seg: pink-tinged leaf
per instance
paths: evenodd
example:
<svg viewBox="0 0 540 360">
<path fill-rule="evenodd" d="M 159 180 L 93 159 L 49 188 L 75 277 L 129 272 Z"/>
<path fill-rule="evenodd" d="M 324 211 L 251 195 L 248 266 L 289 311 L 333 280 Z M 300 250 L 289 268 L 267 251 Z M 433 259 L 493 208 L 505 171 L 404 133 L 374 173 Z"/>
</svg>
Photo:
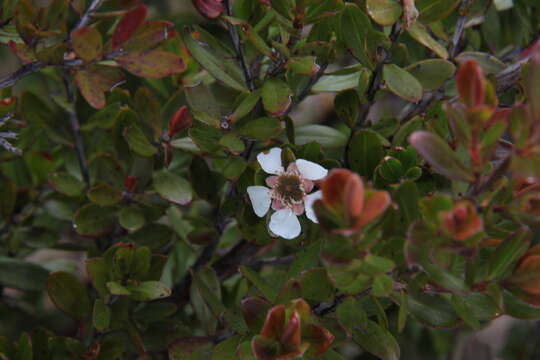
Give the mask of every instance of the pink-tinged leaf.
<svg viewBox="0 0 540 360">
<path fill-rule="evenodd" d="M 187 128 L 191 127 L 193 121 L 191 116 L 186 106 L 182 106 L 179 110 L 178 109 L 170 120 L 169 125 L 168 136 L 171 137 L 183 130 Z"/>
<path fill-rule="evenodd" d="M 88 103 L 96 109 L 100 109 L 104 107 L 106 102 L 104 93 L 110 90 L 111 88 L 124 80 L 124 75 L 119 69 L 111 67 L 98 65 L 94 65 L 78 70 L 75 74 L 75 81 L 82 95 Z"/>
<path fill-rule="evenodd" d="M 457 87 L 462 100 L 467 106 L 472 107 L 484 104 L 485 100 L 486 82 L 482 69 L 476 60 L 468 60 L 462 64 L 457 74 Z"/>
<path fill-rule="evenodd" d="M 136 31 L 122 46 L 126 52 L 141 51 L 155 48 L 164 41 L 176 34 L 175 30 L 173 28 L 173 23 L 166 21 L 157 20 L 155 21 L 148 21 L 142 24 Z"/>
<path fill-rule="evenodd" d="M 168 346 L 168 354 L 170 360 L 180 360 L 189 358 L 198 359 L 203 358 L 205 354 L 209 353 L 213 347 L 213 343 L 211 338 L 207 337 L 184 337 L 176 340 Z"/>
<path fill-rule="evenodd" d="M 266 338 L 262 336 L 256 335 L 258 336 L 253 337 L 251 344 L 252 351 L 255 356 L 257 360 L 274 360 L 278 359 L 279 349 L 279 345 L 277 341 L 272 339 Z"/>
<path fill-rule="evenodd" d="M 376 218 L 383 214 L 391 203 L 391 199 L 389 193 L 385 191 L 369 191 L 366 193 L 366 197 L 364 201 L 364 207 L 361 215 L 357 221 L 355 225 L 357 228 L 361 228 L 366 224 L 372 221 Z"/>
<path fill-rule="evenodd" d="M 207 18 L 212 19 L 219 17 L 222 13 L 224 9 L 222 3 L 221 5 L 222 0 L 191 0 L 194 6 L 201 15 Z"/>
<path fill-rule="evenodd" d="M 312 324 L 307 324 L 303 329 L 303 336 L 304 340 L 310 342 L 310 349 L 309 353 L 315 355 L 319 355 L 325 353 L 329 349 L 335 338 L 331 332 L 326 329 L 316 325 Z"/>
<path fill-rule="evenodd" d="M 183 72 L 186 67 L 181 57 L 172 53 L 159 50 L 149 50 L 145 51 L 135 52 L 123 55 L 116 58 L 116 62 L 127 71 L 137 76 L 148 78 L 162 78 L 177 73 Z"/>
<path fill-rule="evenodd" d="M 419 15 L 419 13 L 415 5 L 415 0 L 402 0 L 403 6 L 403 24 L 405 29 L 408 30 L 415 24 L 417 19 Z"/>
<path fill-rule="evenodd" d="M 409 142 L 428 163 L 435 171 L 449 178 L 461 181 L 470 182 L 474 181 L 474 176 L 471 170 L 465 167 L 456 154 L 448 145 L 448 144 L 435 134 L 425 131 L 418 131 L 409 136 Z"/>
<path fill-rule="evenodd" d="M 79 29 L 75 30 L 71 33 L 72 45 L 74 51 L 78 56 L 80 58 L 87 63 L 99 60 L 102 56 L 103 52 L 103 48 L 102 37 L 98 30 L 93 27 L 84 27 Z"/>
<path fill-rule="evenodd" d="M 511 282 L 516 285 L 517 285 L 523 290 L 530 294 L 540 295 L 540 255 L 536 254 L 531 254 L 528 252 L 523 258 L 520 262 L 517 268 L 511 278 Z"/>
<path fill-rule="evenodd" d="M 291 315 L 281 335 L 280 343 L 282 347 L 282 351 L 287 352 L 285 353 L 298 351 L 302 339 L 301 334 L 301 321 L 299 313 L 295 310 Z"/>
<path fill-rule="evenodd" d="M 129 39 L 143 23 L 145 21 L 147 14 L 147 7 L 144 5 L 140 5 L 125 13 L 119 22 L 116 27 L 114 31 L 112 39 L 112 43 L 113 49 L 117 49 Z"/>
<path fill-rule="evenodd" d="M 283 305 L 279 305 L 272 308 L 268 311 L 265 322 L 261 331 L 261 336 L 268 338 L 274 339 L 278 340 L 283 332 L 283 328 L 285 324 L 285 313 L 286 309 Z"/>
</svg>

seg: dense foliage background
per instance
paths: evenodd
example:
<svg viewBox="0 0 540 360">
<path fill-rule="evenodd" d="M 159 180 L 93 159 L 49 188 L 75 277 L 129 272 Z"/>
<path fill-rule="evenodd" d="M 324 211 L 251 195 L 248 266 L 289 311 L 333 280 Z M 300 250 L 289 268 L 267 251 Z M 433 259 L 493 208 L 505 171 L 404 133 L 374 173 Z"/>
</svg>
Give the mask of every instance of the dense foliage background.
<svg viewBox="0 0 540 360">
<path fill-rule="evenodd" d="M 216 0 L 171 1 L 102 0 L 0 0 L 0 359 L 311 359 L 539 359 L 540 277 L 540 106 L 540 3 L 536 0 Z"/>
</svg>

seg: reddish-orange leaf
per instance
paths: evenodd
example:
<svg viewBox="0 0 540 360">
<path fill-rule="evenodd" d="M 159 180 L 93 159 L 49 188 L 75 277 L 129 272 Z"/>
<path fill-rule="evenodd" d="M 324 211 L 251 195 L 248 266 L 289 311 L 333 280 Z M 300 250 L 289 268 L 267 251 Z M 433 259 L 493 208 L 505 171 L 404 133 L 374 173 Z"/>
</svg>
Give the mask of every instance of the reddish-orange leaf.
<svg viewBox="0 0 540 360">
<path fill-rule="evenodd" d="M 171 137 L 183 130 L 189 127 L 191 127 L 192 123 L 192 118 L 186 106 L 182 106 L 179 110 L 178 109 L 170 120 L 169 125 L 168 136 Z"/>
<path fill-rule="evenodd" d="M 144 5 L 139 5 L 126 13 L 119 22 L 116 27 L 114 31 L 112 39 L 112 43 L 113 49 L 117 49 L 129 39 L 143 23 L 147 15 L 147 7 Z"/>
<path fill-rule="evenodd" d="M 301 321 L 299 313 L 295 310 L 291 315 L 289 320 L 283 330 L 283 332 L 281 335 L 280 343 L 282 347 L 282 351 L 287 352 L 292 352 L 297 351 L 301 343 Z"/>
<path fill-rule="evenodd" d="M 391 202 L 391 199 L 389 193 L 385 191 L 368 191 L 365 198 L 364 207 L 362 213 L 360 217 L 355 224 L 357 229 L 362 227 L 384 213 Z"/>
<path fill-rule="evenodd" d="M 265 322 L 261 331 L 261 336 L 272 339 L 278 340 L 283 330 L 285 322 L 285 308 L 283 305 L 279 305 L 272 308 L 268 311 Z"/>
<path fill-rule="evenodd" d="M 476 60 L 469 60 L 462 64 L 457 74 L 457 87 L 462 100 L 467 106 L 472 107 L 484 104 L 485 100 L 485 95 L 486 81 L 480 66 Z"/>
<path fill-rule="evenodd" d="M 186 67 L 181 57 L 172 53 L 159 50 L 150 50 L 146 51 L 135 52 L 123 55 L 116 58 L 116 62 L 127 71 L 137 76 L 148 78 L 160 78 L 184 71 Z"/>
</svg>

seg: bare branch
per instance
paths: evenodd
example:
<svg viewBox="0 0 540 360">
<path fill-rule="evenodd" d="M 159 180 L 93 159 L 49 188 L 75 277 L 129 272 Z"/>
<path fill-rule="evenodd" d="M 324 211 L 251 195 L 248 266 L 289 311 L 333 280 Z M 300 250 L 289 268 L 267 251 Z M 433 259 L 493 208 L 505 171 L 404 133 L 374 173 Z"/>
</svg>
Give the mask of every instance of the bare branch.
<svg viewBox="0 0 540 360">
<path fill-rule="evenodd" d="M 93 0 L 92 2 L 86 10 L 86 11 L 77 24 L 74 28 L 74 30 L 84 27 L 88 25 L 92 19 L 93 14 L 94 14 L 101 5 L 102 4 L 102 0 Z"/>
</svg>

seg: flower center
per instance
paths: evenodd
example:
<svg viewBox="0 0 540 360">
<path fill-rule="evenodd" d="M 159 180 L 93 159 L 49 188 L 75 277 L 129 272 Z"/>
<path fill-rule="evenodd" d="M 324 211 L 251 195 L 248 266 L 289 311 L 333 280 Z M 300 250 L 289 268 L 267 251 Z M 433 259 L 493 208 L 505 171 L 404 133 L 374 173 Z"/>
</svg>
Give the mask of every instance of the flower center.
<svg viewBox="0 0 540 360">
<path fill-rule="evenodd" d="M 276 186 L 275 185 L 274 190 L 278 198 L 289 205 L 293 204 L 297 204 L 302 202 L 305 194 L 301 179 L 295 175 L 291 175 L 286 174 L 279 176 Z"/>
</svg>

